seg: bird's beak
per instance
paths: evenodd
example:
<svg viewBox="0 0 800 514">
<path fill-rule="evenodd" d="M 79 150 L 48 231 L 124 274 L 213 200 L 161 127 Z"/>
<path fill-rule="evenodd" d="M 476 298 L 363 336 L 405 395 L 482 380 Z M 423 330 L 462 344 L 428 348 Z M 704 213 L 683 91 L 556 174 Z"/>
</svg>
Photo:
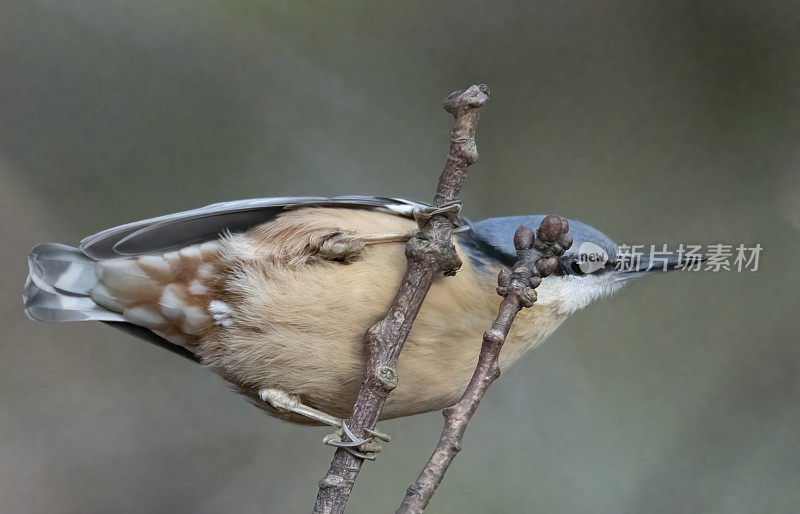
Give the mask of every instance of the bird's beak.
<svg viewBox="0 0 800 514">
<path fill-rule="evenodd" d="M 617 260 L 615 264 L 615 270 L 620 278 L 628 279 L 653 273 L 660 273 L 687 268 L 698 267 L 705 259 L 698 255 L 687 255 L 681 252 L 667 251 L 655 251 L 647 253 L 621 253 L 617 255 Z"/>
</svg>

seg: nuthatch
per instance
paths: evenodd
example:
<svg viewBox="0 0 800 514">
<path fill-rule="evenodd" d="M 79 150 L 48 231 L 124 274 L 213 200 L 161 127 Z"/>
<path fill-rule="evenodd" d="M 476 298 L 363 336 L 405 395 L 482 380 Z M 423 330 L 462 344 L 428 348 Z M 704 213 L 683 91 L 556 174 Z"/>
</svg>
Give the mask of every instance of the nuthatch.
<svg viewBox="0 0 800 514">
<path fill-rule="evenodd" d="M 429 206 L 400 199 L 353 196 L 332 198 L 304 197 L 257 199 L 224 203 L 111 228 L 82 240 L 79 249 L 59 244 L 40 244 L 29 255 L 29 274 L 23 297 L 27 316 L 40 321 L 102 321 L 195 359 L 216 372 L 268 413 L 292 422 L 339 425 L 350 413 L 363 375 L 366 353 L 362 340 L 364 331 L 384 315 L 405 270 L 404 242 L 417 226 L 414 217 Z M 381 416 L 386 419 L 442 409 L 456 402 L 466 387 L 477 361 L 483 331 L 491 325 L 501 300 L 495 290 L 499 269 L 515 262 L 514 232 L 522 223 L 537 228 L 543 216 L 516 216 L 472 222 L 460 217 L 454 240 L 463 264 L 456 276 L 437 278 L 425 300 L 398 362 L 399 385 L 391 394 Z M 569 220 L 573 243 L 553 274 L 543 279 L 533 308 L 520 311 L 499 358 L 502 370 L 508 367 L 552 333 L 570 314 L 619 289 L 626 281 L 647 271 L 673 270 L 678 263 L 674 257 L 657 268 L 645 262 L 619 270 L 616 244 L 604 234 L 585 224 Z"/>
</svg>

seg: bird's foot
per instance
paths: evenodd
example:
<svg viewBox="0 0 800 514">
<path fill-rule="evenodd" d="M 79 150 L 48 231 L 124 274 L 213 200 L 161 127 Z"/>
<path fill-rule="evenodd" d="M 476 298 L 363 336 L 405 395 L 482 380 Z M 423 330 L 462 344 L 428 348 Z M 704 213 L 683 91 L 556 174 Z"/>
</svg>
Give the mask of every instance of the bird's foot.
<svg viewBox="0 0 800 514">
<path fill-rule="evenodd" d="M 344 421 L 342 421 L 342 426 L 333 433 L 326 435 L 323 439 L 324 444 L 344 449 L 353 455 L 359 458 L 374 461 L 376 458 L 376 454 L 382 451 L 382 446 L 379 441 L 389 441 L 390 437 L 387 435 L 374 430 L 367 430 L 372 435 L 365 439 L 359 438 L 351 432 Z M 348 440 L 343 440 L 346 434 Z"/>
<path fill-rule="evenodd" d="M 382 448 L 378 440 L 387 442 L 391 440 L 390 436 L 374 429 L 364 429 L 371 436 L 366 439 L 359 438 L 351 432 L 345 421 L 302 403 L 297 395 L 290 394 L 278 389 L 267 388 L 259 391 L 259 397 L 268 404 L 277 409 L 298 414 L 314 420 L 337 428 L 337 432 L 324 436 L 323 443 L 329 445 L 343 448 L 357 457 L 369 460 L 375 460 L 375 454 L 380 452 Z M 350 441 L 343 441 L 345 434 Z"/>
</svg>

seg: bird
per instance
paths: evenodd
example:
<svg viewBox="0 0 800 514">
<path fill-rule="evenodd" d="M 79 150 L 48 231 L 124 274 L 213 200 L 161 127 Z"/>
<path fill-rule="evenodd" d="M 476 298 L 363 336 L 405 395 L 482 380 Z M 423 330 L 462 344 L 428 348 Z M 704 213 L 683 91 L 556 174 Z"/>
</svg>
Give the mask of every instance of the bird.
<svg viewBox="0 0 800 514">
<path fill-rule="evenodd" d="M 367 354 L 363 339 L 366 329 L 384 316 L 406 269 L 405 242 L 418 228 L 421 213 L 430 212 L 430 205 L 402 199 L 368 196 L 263 198 L 226 202 L 110 228 L 82 240 L 77 248 L 52 242 L 35 247 L 28 256 L 29 272 L 23 294 L 25 313 L 33 320 L 48 322 L 101 321 L 191 359 L 217 373 L 255 405 L 281 420 L 302 424 L 328 424 L 341 427 L 351 413 L 364 372 Z M 482 332 L 494 321 L 501 299 L 496 292 L 498 271 L 515 263 L 514 233 L 520 225 L 538 226 L 544 215 L 521 215 L 472 221 L 458 213 L 452 238 L 463 265 L 454 276 L 436 278 L 424 302 L 397 363 L 399 384 L 389 397 L 380 419 L 390 419 L 443 409 L 455 403 L 466 389 L 480 352 Z M 635 277 L 680 268 L 680 257 L 672 253 L 657 267 L 645 257 L 631 265 L 619 266 L 628 257 L 606 234 L 579 221 L 568 220 L 573 245 L 559 260 L 555 271 L 540 282 L 537 303 L 519 313 L 498 359 L 503 371 L 540 344 L 573 313 L 619 289 Z"/>
</svg>

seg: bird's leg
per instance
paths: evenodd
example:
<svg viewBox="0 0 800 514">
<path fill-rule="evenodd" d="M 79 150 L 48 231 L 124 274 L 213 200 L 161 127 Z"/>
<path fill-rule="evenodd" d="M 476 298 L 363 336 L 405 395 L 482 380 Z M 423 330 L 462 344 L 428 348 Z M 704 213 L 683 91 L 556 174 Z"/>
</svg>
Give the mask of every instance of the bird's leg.
<svg viewBox="0 0 800 514">
<path fill-rule="evenodd" d="M 388 435 L 373 429 L 365 429 L 371 436 L 367 439 L 361 439 L 352 434 L 344 421 L 319 410 L 303 404 L 297 396 L 278 389 L 267 388 L 259 391 L 259 397 L 264 401 L 277 409 L 298 414 L 328 425 L 337 427 L 337 431 L 333 434 L 326 435 L 323 439 L 323 443 L 333 446 L 342 447 L 358 457 L 370 460 L 375 460 L 375 453 L 380 452 L 382 448 L 378 440 L 382 440 L 387 442 L 391 439 Z M 350 441 L 341 440 L 346 433 Z"/>
<path fill-rule="evenodd" d="M 363 249 L 367 245 L 386 243 L 405 243 L 419 231 L 415 229 L 406 232 L 359 235 L 346 231 L 330 233 L 318 240 L 312 241 L 311 252 L 317 257 L 325 260 L 351 263 L 359 258 Z M 453 230 L 453 234 L 455 234 L 469 230 L 467 225 Z"/>
<path fill-rule="evenodd" d="M 419 231 L 415 229 L 410 231 L 398 233 L 392 233 L 376 234 L 360 236 L 361 241 L 366 245 L 384 243 L 401 242 L 405 243 Z M 461 233 L 470 230 L 470 226 L 464 226 L 453 229 L 452 233 L 455 234 Z"/>
<path fill-rule="evenodd" d="M 407 242 L 416 232 L 416 230 L 406 232 L 365 235 L 359 238 L 364 242 L 365 245 L 383 243 L 401 242 L 403 243 Z"/>
</svg>

